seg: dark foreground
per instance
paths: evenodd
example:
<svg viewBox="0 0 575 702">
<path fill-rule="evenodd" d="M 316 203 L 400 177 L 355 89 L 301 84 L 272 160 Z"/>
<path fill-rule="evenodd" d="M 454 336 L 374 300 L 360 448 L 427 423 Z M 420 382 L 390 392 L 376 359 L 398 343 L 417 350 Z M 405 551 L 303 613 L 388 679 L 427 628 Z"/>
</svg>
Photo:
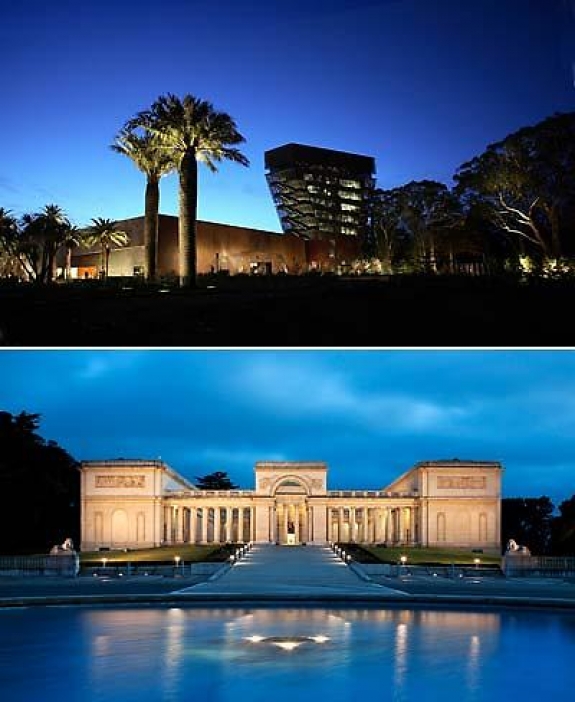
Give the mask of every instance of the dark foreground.
<svg viewBox="0 0 575 702">
<path fill-rule="evenodd" d="M 204 577 L 189 577 L 179 578 L 155 576 L 146 577 L 100 578 L 89 576 L 74 578 L 40 577 L 17 578 L 13 577 L 0 577 L 0 607 L 27 604 L 87 603 L 113 601 L 156 602 L 186 600 L 225 602 L 253 600 L 254 596 L 239 596 L 227 595 L 194 597 L 193 592 L 186 595 L 176 595 L 177 591 L 205 581 Z M 508 579 L 500 577 L 481 576 L 456 579 L 438 578 L 414 574 L 402 577 L 382 577 L 373 579 L 385 587 L 404 594 L 399 603 L 411 603 L 461 604 L 468 603 L 518 606 L 575 607 L 575 579 L 527 578 Z M 289 596 L 270 591 L 269 597 L 255 597 L 264 601 L 297 600 L 301 602 L 332 601 L 340 600 L 382 602 L 389 600 L 386 593 L 352 597 L 347 593 L 339 597 L 336 592 L 323 596 L 311 597 L 307 594 Z"/>
<path fill-rule="evenodd" d="M 413 278 L 399 279 L 287 278 L 225 279 L 201 282 L 198 290 L 161 290 L 129 285 L 87 286 L 83 283 L 44 289 L 24 285 L 0 287 L 0 346 L 198 346 L 288 346 L 575 346 L 575 330 L 569 320 L 575 305 L 575 283 L 533 283 L 526 285 L 491 279 Z"/>
</svg>

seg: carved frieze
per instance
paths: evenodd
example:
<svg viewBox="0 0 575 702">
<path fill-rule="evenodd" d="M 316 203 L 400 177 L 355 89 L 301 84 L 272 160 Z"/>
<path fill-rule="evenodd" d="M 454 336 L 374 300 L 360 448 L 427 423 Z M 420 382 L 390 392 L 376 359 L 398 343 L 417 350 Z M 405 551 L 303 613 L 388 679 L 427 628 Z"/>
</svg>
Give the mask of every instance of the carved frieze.
<svg viewBox="0 0 575 702">
<path fill-rule="evenodd" d="M 145 488 L 145 475 L 97 475 L 95 479 L 95 488 Z"/>
<path fill-rule="evenodd" d="M 486 476 L 437 476 L 437 489 L 486 489 Z"/>
</svg>

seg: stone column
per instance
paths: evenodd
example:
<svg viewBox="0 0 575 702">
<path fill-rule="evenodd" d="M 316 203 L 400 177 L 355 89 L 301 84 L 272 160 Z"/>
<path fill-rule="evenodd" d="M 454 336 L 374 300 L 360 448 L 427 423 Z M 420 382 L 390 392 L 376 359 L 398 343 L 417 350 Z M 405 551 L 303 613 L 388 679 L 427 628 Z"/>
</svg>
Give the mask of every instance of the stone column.
<svg viewBox="0 0 575 702">
<path fill-rule="evenodd" d="M 355 507 L 349 507 L 349 538 L 351 542 L 355 542 L 356 538 L 356 524 L 355 511 Z"/>
<path fill-rule="evenodd" d="M 340 507 L 338 511 L 338 541 L 341 542 L 343 541 L 344 513 L 344 508 Z"/>
<path fill-rule="evenodd" d="M 219 506 L 214 508 L 214 541 L 219 543 L 221 540 L 221 509 Z"/>
<path fill-rule="evenodd" d="M 190 524 L 189 543 L 196 543 L 196 530 L 197 526 L 196 519 L 196 514 L 197 512 L 196 508 L 190 508 Z"/>
<path fill-rule="evenodd" d="M 377 507 L 374 511 L 374 519 L 375 523 L 374 528 L 374 537 L 376 543 L 382 543 L 382 509 Z"/>
<path fill-rule="evenodd" d="M 232 541 L 232 517 L 233 515 L 231 507 L 226 507 L 226 521 L 225 532 L 226 536 L 225 541 Z"/>
<path fill-rule="evenodd" d="M 184 539 L 184 508 L 178 506 L 176 509 L 177 522 L 177 526 L 176 539 L 177 543 L 183 543 Z"/>
<path fill-rule="evenodd" d="M 286 503 L 283 506 L 282 524 L 282 528 L 280 533 L 279 538 L 280 543 L 287 543 L 287 534 L 289 511 L 289 507 Z"/>
<path fill-rule="evenodd" d="M 206 507 L 202 507 L 202 518 L 201 533 L 202 531 L 201 538 L 201 543 L 207 543 L 208 533 L 208 513 L 209 509 Z"/>
<path fill-rule="evenodd" d="M 273 542 L 279 542 L 280 536 L 279 509 L 277 505 L 274 505 L 269 508 L 268 526 L 269 536 L 269 540 Z"/>
<path fill-rule="evenodd" d="M 301 542 L 300 525 L 300 515 L 301 505 L 296 503 L 295 508 L 294 524 L 296 543 Z"/>
<path fill-rule="evenodd" d="M 172 543 L 172 515 L 173 509 L 170 505 L 166 511 L 166 543 Z"/>
</svg>

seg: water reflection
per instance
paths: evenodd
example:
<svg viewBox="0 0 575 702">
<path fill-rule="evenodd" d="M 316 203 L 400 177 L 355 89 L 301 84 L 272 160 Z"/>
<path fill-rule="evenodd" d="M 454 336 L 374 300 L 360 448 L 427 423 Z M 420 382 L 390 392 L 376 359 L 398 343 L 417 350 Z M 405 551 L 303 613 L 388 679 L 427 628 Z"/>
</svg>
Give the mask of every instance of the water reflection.
<svg viewBox="0 0 575 702">
<path fill-rule="evenodd" d="M 298 698 L 329 697 L 331 702 L 370 695 L 403 701 L 435 698 L 474 702 L 500 697 L 503 691 L 528 701 L 545 679 L 545 697 L 560 699 L 575 682 L 572 660 L 575 655 L 575 614 L 462 612 L 437 610 L 307 609 L 239 609 L 135 608 L 73 609 L 21 611 L 2 618 L 5 636 L 0 641 L 0 685 L 4 699 L 34 699 L 33 686 L 42 684 L 46 699 L 89 702 L 97 700 L 183 700 L 193 689 L 195 698 L 216 702 L 249 698 L 250 702 L 268 701 L 271 691 L 275 702 Z M 55 639 L 65 643 L 66 662 L 72 665 L 76 682 L 71 690 L 59 667 L 63 648 L 53 646 Z M 553 667 L 553 676 L 523 676 L 520 671 L 544 670 Z M 14 676 L 13 668 L 24 660 L 27 676 Z M 533 647 L 533 640 L 546 641 L 543 646 Z M 6 641 L 18 642 L 12 649 Z"/>
</svg>

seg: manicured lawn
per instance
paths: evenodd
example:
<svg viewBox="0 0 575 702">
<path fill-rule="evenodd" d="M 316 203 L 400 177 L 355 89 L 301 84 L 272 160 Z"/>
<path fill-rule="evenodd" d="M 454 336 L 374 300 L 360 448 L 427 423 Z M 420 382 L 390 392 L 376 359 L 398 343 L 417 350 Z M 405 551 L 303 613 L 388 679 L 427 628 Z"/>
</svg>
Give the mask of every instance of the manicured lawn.
<svg viewBox="0 0 575 702">
<path fill-rule="evenodd" d="M 463 565 L 474 564 L 474 559 L 479 557 L 481 565 L 500 565 L 501 557 L 497 555 L 491 555 L 483 553 L 475 553 L 471 551 L 458 549 L 449 550 L 429 548 L 373 547 L 366 547 L 365 550 L 377 557 L 382 562 L 396 564 L 400 562 L 400 557 L 403 555 L 407 556 L 407 564 L 426 564 Z"/>
<path fill-rule="evenodd" d="M 175 556 L 179 556 L 185 563 L 206 561 L 213 554 L 220 550 L 220 546 L 202 546 L 187 544 L 182 545 L 156 548 L 132 550 L 85 552 L 80 554 L 81 565 L 100 564 L 105 557 L 107 564 L 111 565 L 116 562 L 169 562 L 173 562 Z"/>
</svg>

